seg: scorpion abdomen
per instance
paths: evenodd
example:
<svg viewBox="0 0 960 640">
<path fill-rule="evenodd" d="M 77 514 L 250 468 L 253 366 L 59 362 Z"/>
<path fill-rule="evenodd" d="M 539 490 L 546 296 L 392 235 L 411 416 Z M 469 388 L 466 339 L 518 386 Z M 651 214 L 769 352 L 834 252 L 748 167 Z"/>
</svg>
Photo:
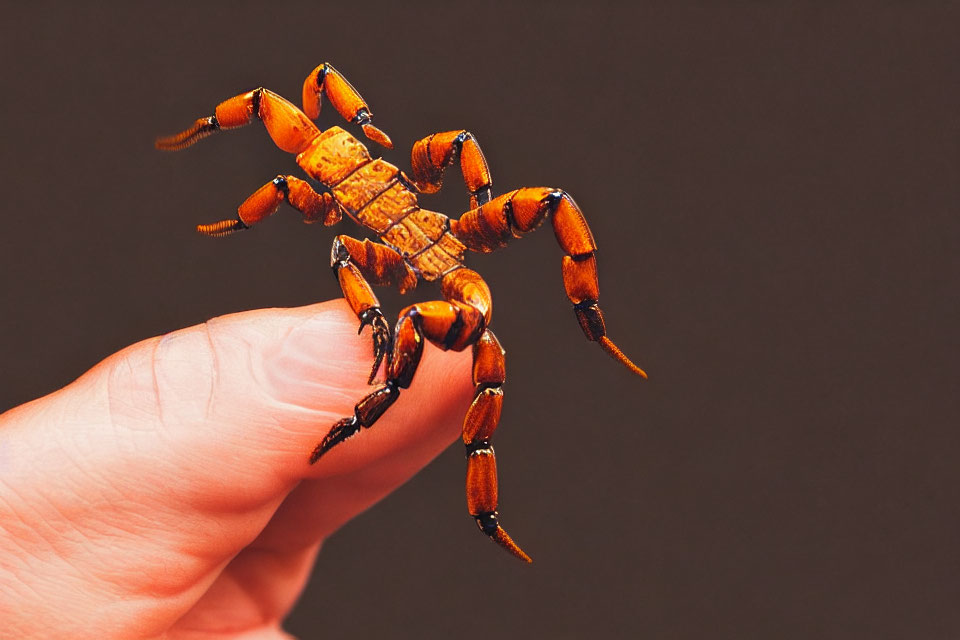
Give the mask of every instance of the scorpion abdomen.
<svg viewBox="0 0 960 640">
<path fill-rule="evenodd" d="M 340 127 L 331 127 L 316 138 L 296 160 L 306 172 L 329 188 L 344 212 L 356 222 L 375 232 L 383 242 L 396 249 L 419 276 L 427 280 L 434 280 L 462 265 L 464 245 L 448 232 L 449 220 L 446 215 L 420 208 L 415 192 L 397 167 L 380 158 L 373 159 L 364 144 Z"/>
</svg>

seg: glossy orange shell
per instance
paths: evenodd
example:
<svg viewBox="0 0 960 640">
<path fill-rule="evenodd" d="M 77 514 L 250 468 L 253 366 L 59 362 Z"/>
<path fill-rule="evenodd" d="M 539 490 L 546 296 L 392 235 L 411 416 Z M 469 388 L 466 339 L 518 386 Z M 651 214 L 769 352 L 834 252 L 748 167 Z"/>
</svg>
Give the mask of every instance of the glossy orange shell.
<svg viewBox="0 0 960 640">
<path fill-rule="evenodd" d="M 356 222 L 375 232 L 383 242 L 396 249 L 419 275 L 426 280 L 434 280 L 462 265 L 464 245 L 450 233 L 447 215 L 419 208 L 416 195 L 397 167 L 381 159 L 371 157 L 366 146 L 345 130 L 335 126 L 323 131 L 297 158 L 298 164 L 312 177 L 327 186 L 344 212 Z"/>
</svg>

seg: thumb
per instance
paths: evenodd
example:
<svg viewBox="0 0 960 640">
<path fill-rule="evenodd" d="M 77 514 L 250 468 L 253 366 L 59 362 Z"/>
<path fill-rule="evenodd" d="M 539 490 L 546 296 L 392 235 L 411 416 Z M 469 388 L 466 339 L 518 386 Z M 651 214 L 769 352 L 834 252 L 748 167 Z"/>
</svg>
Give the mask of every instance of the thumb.
<svg viewBox="0 0 960 640">
<path fill-rule="evenodd" d="M 30 454 L 13 458 L 22 462 L 40 457 L 46 465 L 88 468 L 160 480 L 165 487 L 180 482 L 195 484 L 208 500 L 223 498 L 228 504 L 235 499 L 234 483 L 242 481 L 245 500 L 260 500 L 306 477 L 320 478 L 353 472 L 401 449 L 430 450 L 424 464 L 455 438 L 461 425 L 448 423 L 451 415 L 464 413 L 472 394 L 469 354 L 426 349 L 414 383 L 374 426 L 332 449 L 314 466 L 308 465 L 308 455 L 336 421 L 352 414 L 354 404 L 377 387 L 366 384 L 373 353 L 369 333 L 357 336 L 357 318 L 342 299 L 300 308 L 257 310 L 215 318 L 206 323 L 137 343 L 107 358 L 68 387 L 4 414 L 3 419 L 21 423 L 21 435 L 30 439 Z"/>
<path fill-rule="evenodd" d="M 311 451 L 336 421 L 352 414 L 354 404 L 375 388 L 366 385 L 372 359 L 370 334 L 357 335 L 357 319 L 343 300 L 297 308 L 254 311 L 216 318 L 204 324 L 140 342 L 106 359 L 66 388 L 0 415 L 0 467 L 4 484 L 0 504 L 0 521 L 11 523 L 10 535 L 34 539 L 35 519 L 54 532 L 58 521 L 71 520 L 61 526 L 85 533 L 52 549 L 59 560 L 66 559 L 79 581 L 103 577 L 116 584 L 131 576 L 144 580 L 174 580 L 177 584 L 149 585 L 150 590 L 182 589 L 183 583 L 213 581 L 216 569 L 260 534 L 286 495 L 305 477 L 326 481 L 349 476 L 372 490 L 359 493 L 353 503 L 332 505 L 337 514 L 313 528 L 319 538 L 416 472 L 455 439 L 472 394 L 470 353 L 443 352 L 427 346 L 414 383 L 376 424 L 333 448 L 314 466 L 307 464 Z M 178 573 L 152 571 L 155 562 L 176 562 Z M 111 537 L 109 546 L 89 543 L 105 526 Z M 136 534 L 128 544 L 114 534 L 119 529 Z M 75 571 L 78 564 L 96 567 L 92 572 Z"/>
</svg>

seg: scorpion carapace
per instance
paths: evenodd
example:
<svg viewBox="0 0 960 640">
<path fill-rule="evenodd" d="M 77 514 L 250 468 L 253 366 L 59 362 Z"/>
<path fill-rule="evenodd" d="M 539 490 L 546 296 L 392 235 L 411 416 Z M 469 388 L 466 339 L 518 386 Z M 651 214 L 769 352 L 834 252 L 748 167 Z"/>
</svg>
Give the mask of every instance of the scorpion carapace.
<svg viewBox="0 0 960 640">
<path fill-rule="evenodd" d="M 468 462 L 466 489 L 468 509 L 481 530 L 514 556 L 528 562 L 531 558 L 514 543 L 497 521 L 498 490 L 495 456 L 491 441 L 501 413 L 505 375 L 504 351 L 489 327 L 492 309 L 491 292 L 481 276 L 463 265 L 464 251 L 491 252 L 537 228 L 549 215 L 563 255 L 562 281 L 584 334 L 637 375 L 647 376 L 607 338 L 604 319 L 599 307 L 595 240 L 580 209 L 565 191 L 553 188 L 523 188 L 492 198 L 492 182 L 487 163 L 474 136 L 465 130 L 437 133 L 417 141 L 412 148 L 412 177 L 380 158 L 373 158 L 364 144 L 339 126 L 322 131 L 314 124 L 324 95 L 343 118 L 360 127 L 367 138 L 390 149 L 390 138 L 372 124 L 372 112 L 356 90 L 330 64 L 322 64 L 312 71 L 303 85 L 303 110 L 263 87 L 219 103 L 213 116 L 202 118 L 184 132 L 155 141 L 160 150 L 182 149 L 222 129 L 241 127 L 259 118 L 278 147 L 296 155 L 297 164 L 320 185 L 319 191 L 296 176 L 281 175 L 268 182 L 239 206 L 237 218 L 197 226 L 198 232 L 217 237 L 245 229 L 273 214 L 284 201 L 300 212 L 307 223 L 337 224 L 344 214 L 377 234 L 380 243 L 339 235 L 333 241 L 331 263 L 345 297 L 363 327 L 371 326 L 374 359 L 370 384 L 386 358 L 386 382 L 357 403 L 353 415 L 335 424 L 308 458 L 311 465 L 332 448 L 364 428 L 370 428 L 412 383 L 426 339 L 442 349 L 473 349 L 475 398 L 464 419 L 463 436 Z M 432 193 L 440 190 L 444 170 L 458 159 L 469 196 L 471 208 L 457 219 L 419 207 L 417 193 Z M 442 300 L 414 304 L 402 310 L 392 332 L 371 286 L 395 286 L 403 293 L 414 288 L 420 279 L 441 281 Z"/>
</svg>

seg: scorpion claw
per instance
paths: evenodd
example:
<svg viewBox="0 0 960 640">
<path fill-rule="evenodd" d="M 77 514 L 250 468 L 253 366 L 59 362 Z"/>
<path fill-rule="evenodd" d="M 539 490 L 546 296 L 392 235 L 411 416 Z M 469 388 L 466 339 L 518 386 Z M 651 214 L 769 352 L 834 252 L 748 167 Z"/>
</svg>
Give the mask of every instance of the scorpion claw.
<svg viewBox="0 0 960 640">
<path fill-rule="evenodd" d="M 360 314 L 360 324 L 358 335 L 362 333 L 364 326 L 370 325 L 372 332 L 374 361 L 367 384 L 373 384 L 377 373 L 391 347 L 391 334 L 390 329 L 379 307 L 373 307 Z"/>
</svg>

